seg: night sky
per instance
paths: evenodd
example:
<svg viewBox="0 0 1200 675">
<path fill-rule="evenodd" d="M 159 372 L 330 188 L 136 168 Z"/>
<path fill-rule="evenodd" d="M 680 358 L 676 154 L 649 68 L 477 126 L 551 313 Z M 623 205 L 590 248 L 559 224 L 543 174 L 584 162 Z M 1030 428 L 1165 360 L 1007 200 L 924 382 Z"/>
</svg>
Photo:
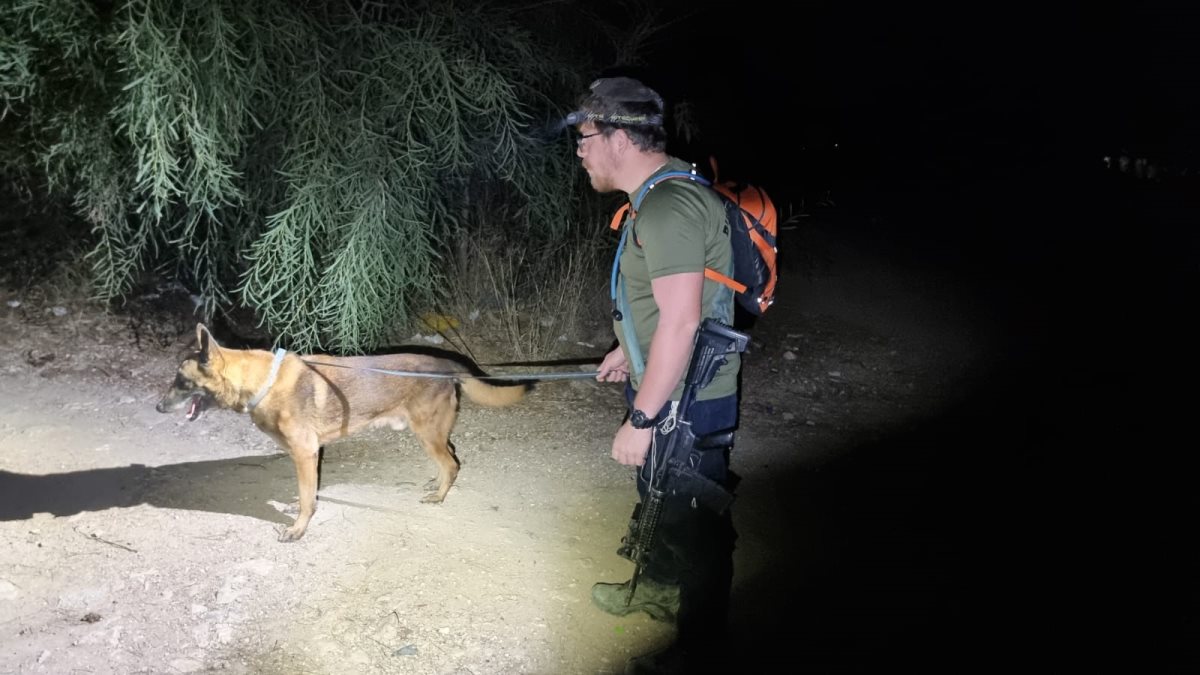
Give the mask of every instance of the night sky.
<svg viewBox="0 0 1200 675">
<path fill-rule="evenodd" d="M 860 203 L 911 194 L 918 200 L 941 200 L 957 190 L 983 190 L 979 183 L 992 183 L 995 198 L 1010 202 L 1030 198 L 1031 188 L 1081 188 L 1077 180 L 1106 154 L 1125 149 L 1176 165 L 1199 165 L 1200 103 L 1195 74 L 1200 71 L 1200 51 L 1194 45 L 1200 10 L 1183 3 L 1146 2 L 1063 9 L 1060 3 L 1014 2 L 980 6 L 962 3 L 816 2 L 760 7 L 768 3 L 744 2 L 721 11 L 697 11 L 666 34 L 645 69 L 645 78 L 671 99 L 687 98 L 699 107 L 703 138 L 696 148 L 675 148 L 697 156 L 714 151 L 731 170 L 765 185 L 785 201 L 832 172 L 844 194 L 852 190 Z M 839 144 L 835 159 L 829 145 Z"/>
</svg>

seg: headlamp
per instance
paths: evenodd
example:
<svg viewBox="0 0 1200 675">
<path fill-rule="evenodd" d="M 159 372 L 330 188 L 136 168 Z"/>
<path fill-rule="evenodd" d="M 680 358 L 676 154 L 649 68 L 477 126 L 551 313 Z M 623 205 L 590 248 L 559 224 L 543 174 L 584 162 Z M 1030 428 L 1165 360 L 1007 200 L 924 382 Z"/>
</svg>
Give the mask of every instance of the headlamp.
<svg viewBox="0 0 1200 675">
<path fill-rule="evenodd" d="M 599 122 L 622 126 L 662 126 L 664 117 L 660 114 L 602 114 L 582 110 L 578 110 L 567 115 L 563 121 L 565 126 L 575 126 L 588 121 Z"/>
</svg>

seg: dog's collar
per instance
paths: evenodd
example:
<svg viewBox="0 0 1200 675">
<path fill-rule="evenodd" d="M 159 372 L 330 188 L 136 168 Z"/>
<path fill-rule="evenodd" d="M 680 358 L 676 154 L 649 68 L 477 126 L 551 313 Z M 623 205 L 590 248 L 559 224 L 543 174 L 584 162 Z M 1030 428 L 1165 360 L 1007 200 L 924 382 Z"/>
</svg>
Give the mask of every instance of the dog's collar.
<svg viewBox="0 0 1200 675">
<path fill-rule="evenodd" d="M 279 368 L 287 351 L 282 348 L 278 348 L 275 353 L 270 372 L 267 379 L 247 405 L 247 412 L 252 411 L 261 401 L 266 395 L 276 380 Z"/>
</svg>

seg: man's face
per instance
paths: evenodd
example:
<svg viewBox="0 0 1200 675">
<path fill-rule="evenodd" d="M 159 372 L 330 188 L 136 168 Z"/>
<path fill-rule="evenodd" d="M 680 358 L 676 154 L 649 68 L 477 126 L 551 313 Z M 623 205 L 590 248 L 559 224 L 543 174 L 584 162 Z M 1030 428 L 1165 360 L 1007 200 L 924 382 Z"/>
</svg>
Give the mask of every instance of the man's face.
<svg viewBox="0 0 1200 675">
<path fill-rule="evenodd" d="M 576 154 L 581 160 L 582 167 L 587 171 L 593 188 L 598 192 L 604 193 L 616 190 L 614 179 L 616 172 L 616 159 L 612 144 L 612 135 L 606 135 L 598 132 L 594 123 L 589 121 L 578 126 L 576 139 L 577 147 Z"/>
</svg>

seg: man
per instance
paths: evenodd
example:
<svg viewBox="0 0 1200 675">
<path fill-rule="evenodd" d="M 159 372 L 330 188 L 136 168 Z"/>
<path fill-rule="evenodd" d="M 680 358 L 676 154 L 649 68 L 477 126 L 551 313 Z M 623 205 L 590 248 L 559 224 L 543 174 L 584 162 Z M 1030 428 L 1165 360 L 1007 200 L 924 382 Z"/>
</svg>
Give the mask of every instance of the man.
<svg viewBox="0 0 1200 675">
<path fill-rule="evenodd" d="M 639 492 L 644 500 L 651 472 L 663 468 L 667 460 L 655 451 L 664 445 L 673 403 L 679 401 L 698 325 L 709 316 L 729 326 L 733 321 L 734 294 L 725 286 L 705 279 L 706 267 L 728 275 L 732 268 L 732 253 L 724 209 L 717 194 L 690 179 L 666 179 L 641 195 L 652 179 L 670 171 L 692 171 L 692 165 L 667 155 L 661 96 L 635 79 L 618 77 L 596 80 L 580 101 L 580 109 L 567 119 L 578 127 L 577 154 L 598 192 L 622 191 L 630 195 L 636 210 L 627 218 L 614 291 L 614 327 L 620 345 L 605 356 L 597 374 L 598 381 L 626 382 L 630 416 L 616 432 L 611 456 L 622 464 L 637 467 Z M 591 592 L 596 606 L 618 616 L 641 610 L 658 620 L 677 623 L 677 641 L 667 650 L 631 660 L 627 672 L 695 672 L 721 652 L 714 643 L 725 632 L 735 535 L 729 511 L 717 515 L 685 495 L 669 497 L 659 528 L 660 542 L 639 578 L 632 602 L 626 602 L 630 583 L 597 583 Z M 688 415 L 697 438 L 737 426 L 739 355 L 731 353 L 710 384 L 699 391 Z M 727 449 L 704 452 L 699 473 L 723 485 L 729 485 Z"/>
</svg>

